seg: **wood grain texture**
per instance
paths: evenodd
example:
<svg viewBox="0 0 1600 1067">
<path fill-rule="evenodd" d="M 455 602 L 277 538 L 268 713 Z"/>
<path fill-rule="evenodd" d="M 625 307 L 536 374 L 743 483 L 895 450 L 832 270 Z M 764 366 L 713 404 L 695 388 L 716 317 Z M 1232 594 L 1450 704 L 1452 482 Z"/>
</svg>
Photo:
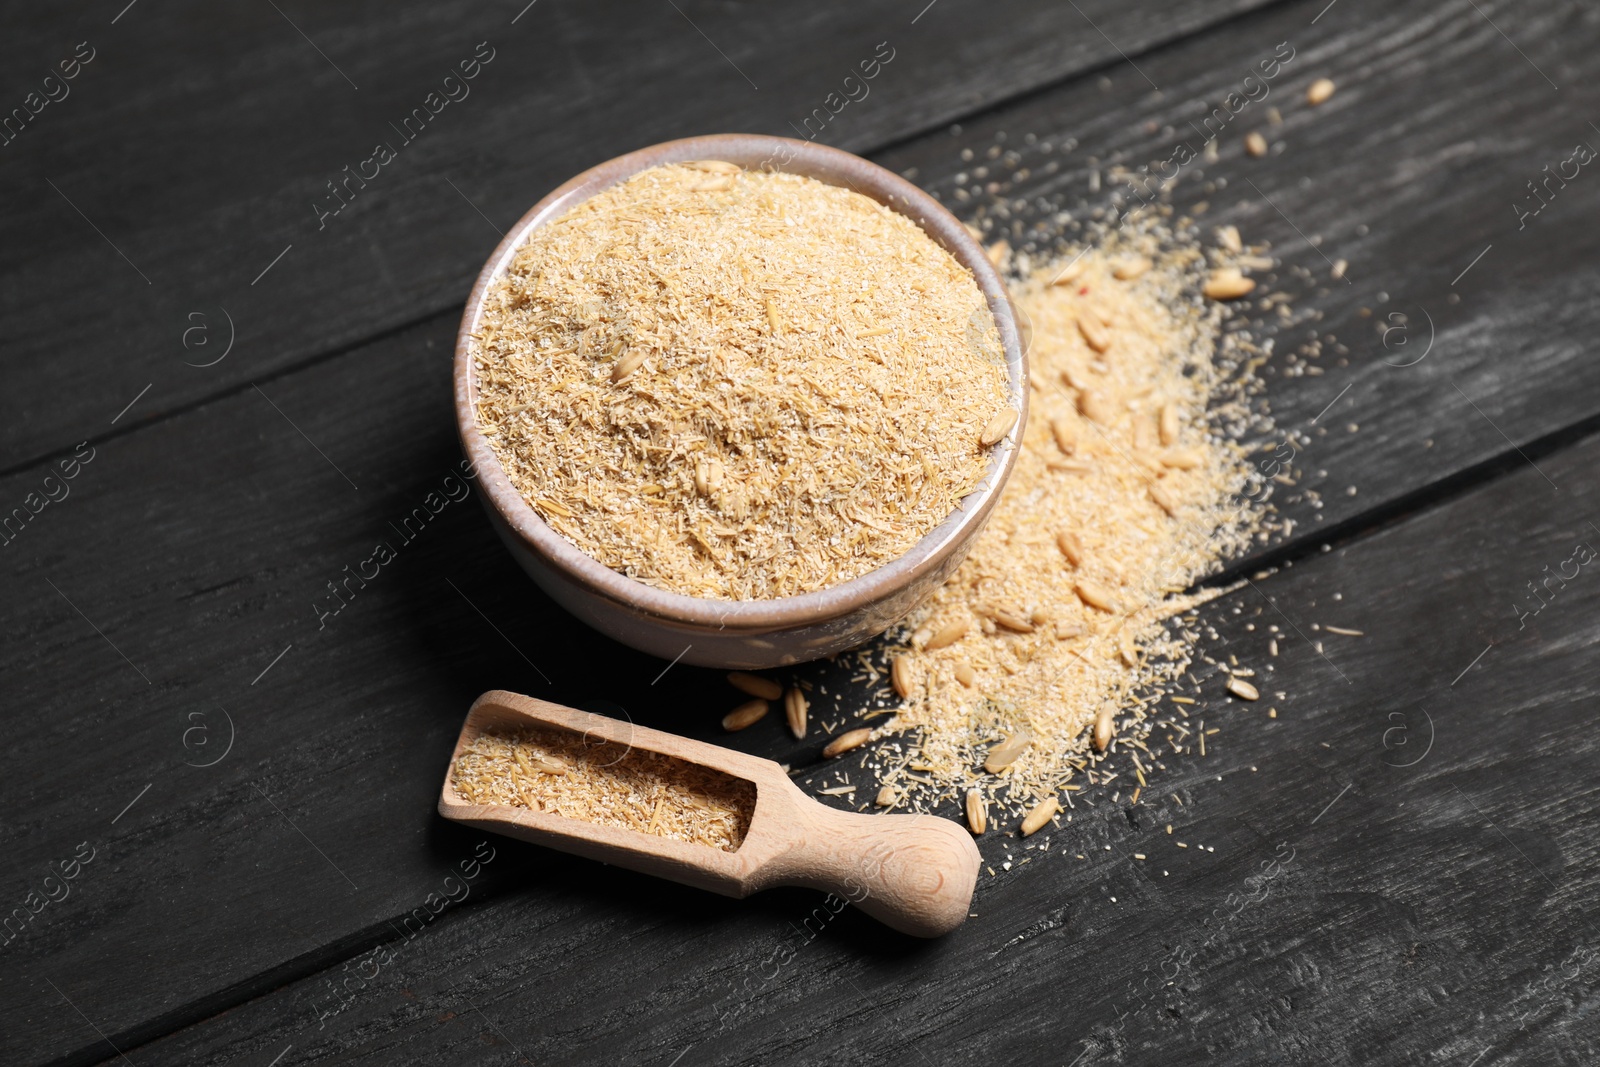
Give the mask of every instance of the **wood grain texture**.
<svg viewBox="0 0 1600 1067">
<path fill-rule="evenodd" d="M 111 420 L 148 385 L 152 388 L 118 425 L 158 416 L 456 306 L 501 231 L 549 189 L 602 160 L 664 139 L 713 132 L 792 133 L 822 106 L 821 140 L 854 150 L 881 146 L 1005 97 L 1110 61 L 1260 5 L 1263 0 L 1128 6 L 1104 0 L 1057 7 L 1012 0 L 990 5 L 889 3 L 761 8 L 701 2 L 648 4 L 505 1 L 494 5 L 365 3 L 326 10 L 302 3 L 135 5 L 123 12 L 68 14 L 46 6 L 18 13 L 0 55 L 19 76 L 7 110 L 83 40 L 95 56 L 13 141 L 0 146 L 0 305 L 14 362 L 0 420 L 0 470 L 112 429 Z M 397 155 L 338 192 L 348 203 L 334 218 L 330 181 L 345 182 L 385 142 Z M 465 87 L 443 84 L 485 41 L 492 58 Z M 866 85 L 843 86 L 843 78 L 888 58 Z M 437 112 L 415 130 L 403 126 L 421 106 Z M 236 340 L 228 359 L 206 368 L 231 338 Z M 828 94 L 849 91 L 857 101 L 830 104 Z"/>
<path fill-rule="evenodd" d="M 740 696 L 711 672 L 661 665 L 578 630 L 511 566 L 470 499 L 426 513 L 457 461 L 448 400 L 449 309 L 339 354 L 286 339 L 371 282 L 357 261 L 259 298 L 280 339 L 254 346 L 247 375 L 179 391 L 190 409 L 99 442 L 63 501 L 50 504 L 6 547 L 6 693 L 31 721 L 5 751 L 4 899 L 19 906 L 87 840 L 95 856 L 3 949 L 0 1060 L 81 1063 L 146 1040 L 241 1004 L 132 1057 L 138 1063 L 347 1057 L 385 1063 L 507 1057 L 507 1035 L 536 1059 L 666 1061 L 693 1042 L 712 1063 L 755 1057 L 834 1063 L 924 1049 L 952 1063 L 1096 1043 L 1099 1061 L 1148 1062 L 1179 1053 L 1259 1063 L 1263 1047 L 1349 1062 L 1464 1062 L 1495 1041 L 1483 1063 L 1549 1060 L 1597 1041 L 1581 1005 L 1596 985 L 1581 901 L 1595 815 L 1581 709 L 1595 689 L 1581 582 L 1502 647 L 1525 583 L 1563 561 L 1590 518 L 1593 450 L 1547 456 L 1592 419 L 1593 231 L 1577 225 L 1597 193 L 1575 180 L 1519 235 L 1510 205 L 1592 104 L 1592 12 L 1480 4 L 1562 88 L 1559 96 L 1466 4 L 1414 12 L 1343 0 L 1312 27 L 1321 4 L 1291 4 L 1135 60 L 1168 96 L 1149 100 L 1131 68 L 1048 91 L 989 118 L 897 148 L 882 159 L 951 197 L 962 147 L 983 155 L 997 132 L 1077 135 L 1071 159 L 1029 193 L 1076 196 L 1091 167 L 1166 154 L 1174 130 L 1286 37 L 1305 44 L 1282 97 L 1284 154 L 1253 162 L 1229 140 L 1207 178 L 1177 188 L 1305 267 L 1327 267 L 1273 208 L 1237 193 L 1245 176 L 1333 258 L 1351 259 L 1351 287 L 1301 299 L 1352 352 L 1318 378 L 1266 369 L 1280 425 L 1306 431 L 1309 499 L 1279 501 L 1316 542 L 1318 512 L 1349 534 L 1498 470 L 1511 479 L 1262 584 L 1296 624 L 1356 625 L 1373 636 L 1284 653 L 1296 700 L 1273 722 L 1226 723 L 1211 763 L 1169 765 L 1174 804 L 1080 814 L 1048 856 L 984 883 L 962 940 L 912 949 L 798 891 L 729 904 L 538 850 L 504 847 L 469 880 L 479 842 L 429 815 L 451 738 L 471 698 L 496 685 L 707 737 Z M 413 281 L 344 339 L 450 303 L 416 280 L 454 256 L 464 285 L 493 236 L 439 248 L 468 231 L 440 207 L 365 221 L 375 240 L 404 239 Z M 1384 315 L 1404 297 L 1436 313 L 1441 335 L 1428 359 L 1404 369 L 1358 308 Z M 798 766 L 865 696 L 839 671 L 803 745 L 753 729 L 738 744 Z M 1307 849 L 1214 939 L 1206 920 L 1283 841 Z M 1444 723 L 1435 750 L 1411 774 L 1391 768 L 1396 711 L 1417 731 L 1413 699 Z M 1259 663 L 1267 607 L 1235 595 L 1214 608 L 1229 645 Z M 1170 820 L 1218 851 L 1186 850 L 1165 879 L 1129 856 Z M 132 396 L 120 368 L 148 355 L 100 347 L 81 388 Z M 370 558 L 380 538 L 398 554 L 342 608 L 327 587 Z M 80 417 L 39 407 L 22 437 L 51 452 Z M 1141 983 L 1173 949 L 1193 952 L 1170 1004 Z M 108 280 L 121 261 L 84 244 L 51 270 Z M 1290 105 L 1314 72 L 1342 85 L 1315 114 Z M 0 480 L 4 500 L 18 505 L 50 469 L 34 464 Z M 508 219 L 537 197 L 486 163 Z M 74 360 L 91 332 L 78 308 L 53 337 Z M 147 338 L 183 328 L 144 323 L 108 288 L 104 305 Z M 56 326 L 6 310 L 26 350 Z M 188 248 L 174 208 L 150 244 Z M 169 409 L 153 389 L 120 423 Z M 330 355 L 288 375 L 247 381 L 315 354 Z M 220 250 L 194 275 L 221 278 Z M 1502 678 L 1469 702 L 1462 686 Z M 1540 464 L 1533 472 L 1495 426 Z M 212 236 L 230 219 L 202 214 Z"/>
<path fill-rule="evenodd" d="M 1600 488 L 1584 476 L 1600 458 L 1600 437 L 1549 460 L 1558 495 L 1531 469 L 1214 601 L 1201 611 L 1220 635 L 1209 651 L 1255 668 L 1264 698 L 1248 705 L 1227 698 L 1221 675 L 1196 673 L 1190 719 L 1218 729 L 1205 757 L 1170 758 L 1139 806 L 1079 800 L 1069 822 L 1025 842 L 995 831 L 981 843 L 988 863 L 967 924 L 939 942 L 914 945 L 814 896 L 773 892 L 736 905 L 545 851 L 496 842 L 499 852 L 524 864 L 513 892 L 446 916 L 422 938 L 392 938 L 333 1013 L 347 970 L 335 967 L 133 1053 L 140 1063 L 256 1062 L 441 1063 L 856 1063 L 860 1062 L 1023 1063 L 1311 1062 L 1341 1064 L 1588 1062 L 1600 1047 L 1600 1028 L 1589 1009 L 1600 983 L 1593 916 L 1600 806 L 1591 767 L 1600 754 L 1589 709 L 1599 680 L 1593 560 L 1523 628 L 1513 610 L 1528 580 L 1572 557 L 1575 543 L 1600 541 L 1584 517 L 1600 511 Z M 1327 632 L 1328 624 L 1366 632 L 1361 638 Z"/>
</svg>

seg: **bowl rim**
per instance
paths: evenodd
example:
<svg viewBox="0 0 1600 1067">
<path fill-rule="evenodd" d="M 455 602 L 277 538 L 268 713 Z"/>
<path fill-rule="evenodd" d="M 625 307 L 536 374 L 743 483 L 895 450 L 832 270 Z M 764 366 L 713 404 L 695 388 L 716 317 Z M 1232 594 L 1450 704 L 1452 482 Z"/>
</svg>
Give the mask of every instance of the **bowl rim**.
<svg viewBox="0 0 1600 1067">
<path fill-rule="evenodd" d="M 943 205 L 909 181 L 861 157 L 814 142 L 757 134 L 711 134 L 663 142 L 618 156 L 579 173 L 546 195 L 509 228 L 480 271 L 465 305 L 453 355 L 456 416 L 462 447 L 488 503 L 520 541 L 559 576 L 628 610 L 682 626 L 755 634 L 824 623 L 856 612 L 889 597 L 940 567 L 953 551 L 968 544 L 990 514 L 1015 465 L 1027 419 L 1028 371 L 1015 311 L 1001 277 L 979 243 Z M 654 166 L 705 159 L 727 160 L 749 169 L 774 169 L 848 187 L 908 217 L 970 271 L 986 299 L 1002 343 L 1007 372 L 1007 400 L 1020 417 L 992 451 L 984 477 L 951 513 L 897 558 L 845 582 L 789 597 L 752 600 L 705 599 L 654 587 L 611 569 L 576 547 L 545 523 L 510 481 L 488 441 L 477 427 L 473 342 L 487 294 L 533 231 L 585 200 Z"/>
</svg>

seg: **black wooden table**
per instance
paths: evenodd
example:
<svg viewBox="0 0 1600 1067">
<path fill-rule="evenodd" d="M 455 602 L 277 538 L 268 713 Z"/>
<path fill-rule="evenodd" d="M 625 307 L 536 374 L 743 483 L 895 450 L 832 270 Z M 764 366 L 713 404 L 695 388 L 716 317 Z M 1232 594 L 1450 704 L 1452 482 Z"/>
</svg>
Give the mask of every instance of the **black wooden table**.
<svg viewBox="0 0 1600 1067">
<path fill-rule="evenodd" d="M 1599 229 L 1600 9 L 1570 0 L 1332 0 L 1031 4 L 1010 0 L 747 6 L 728 2 L 228 3 L 11 4 L 0 39 L 0 313 L 5 343 L 0 435 L 6 745 L 0 752 L 0 1064 L 297 1064 L 1188 1063 L 1592 1064 L 1600 1050 L 1600 796 L 1594 721 L 1600 532 Z M 990 833 L 972 919 L 939 942 L 911 942 L 849 910 L 823 923 L 817 894 L 782 890 L 737 903 L 445 824 L 432 811 L 451 741 L 473 696 L 504 687 L 714 740 L 728 693 L 716 673 L 650 660 L 575 626 L 515 569 L 475 503 L 452 504 L 340 613 L 320 620 L 313 603 L 457 462 L 449 387 L 452 336 L 470 280 L 506 225 L 566 176 L 623 151 L 684 134 L 737 130 L 808 136 L 872 156 L 973 219 L 1004 198 L 1018 221 L 1115 202 L 1114 171 L 1168 158 L 1263 59 L 1288 54 L 1278 78 L 1172 191 L 1174 204 L 1272 243 L 1299 316 L 1277 339 L 1280 356 L 1314 333 L 1324 353 L 1309 374 L 1275 358 L 1261 370 L 1280 432 L 1297 443 L 1301 476 L 1276 502 L 1295 527 L 1230 572 L 1253 580 L 1203 609 L 1228 653 L 1272 667 L 1259 705 L 1213 708 L 1208 755 L 1173 761 L 1136 806 L 1100 798 L 1040 849 Z M 802 768 L 818 753 L 769 730 L 736 742 Z M 1303 92 L 1319 76 L 1340 88 L 1314 111 Z M 865 94 L 843 82 L 865 59 L 879 62 Z M 1274 143 L 1266 159 L 1242 151 L 1247 128 Z M 856 690 L 814 714 L 843 719 Z"/>
</svg>

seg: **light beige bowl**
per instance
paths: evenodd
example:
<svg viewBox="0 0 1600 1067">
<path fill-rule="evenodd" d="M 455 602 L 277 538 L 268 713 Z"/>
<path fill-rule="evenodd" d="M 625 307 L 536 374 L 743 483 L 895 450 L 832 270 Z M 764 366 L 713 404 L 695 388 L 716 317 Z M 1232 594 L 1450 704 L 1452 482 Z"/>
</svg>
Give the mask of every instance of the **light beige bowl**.
<svg viewBox="0 0 1600 1067">
<path fill-rule="evenodd" d="M 549 596 L 583 622 L 619 641 L 665 659 L 726 668 L 765 668 L 819 658 L 863 643 L 899 622 L 957 568 L 989 515 L 1015 463 L 1027 414 L 1027 370 L 1016 317 L 998 273 L 962 224 L 926 193 L 890 172 L 857 156 L 813 143 L 756 135 L 713 135 L 667 142 L 621 156 L 576 176 L 541 200 L 509 231 L 484 266 L 468 300 L 456 344 L 454 374 L 457 419 L 464 452 L 473 463 L 492 523 L 516 560 Z M 911 218 L 973 274 L 993 313 L 1006 356 L 1009 402 L 1021 415 L 1009 435 L 993 448 L 986 477 L 959 507 L 901 557 L 860 577 L 815 592 L 769 600 L 733 601 L 697 598 L 660 590 L 628 578 L 591 558 L 548 527 L 512 485 L 476 422 L 476 387 L 471 334 L 478 332 L 485 296 L 502 277 L 531 232 L 586 199 L 653 166 L 702 159 L 721 159 L 752 169 L 779 170 L 854 189 Z"/>
</svg>

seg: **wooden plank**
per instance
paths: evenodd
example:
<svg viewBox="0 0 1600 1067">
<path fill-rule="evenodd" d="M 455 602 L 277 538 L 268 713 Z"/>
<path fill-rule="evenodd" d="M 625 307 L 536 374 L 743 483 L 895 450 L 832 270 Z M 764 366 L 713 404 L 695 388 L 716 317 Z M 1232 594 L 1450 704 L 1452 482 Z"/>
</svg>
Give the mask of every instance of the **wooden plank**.
<svg viewBox="0 0 1600 1067">
<path fill-rule="evenodd" d="M 343 356 L 102 443 L 62 503 L 49 505 L 13 543 L 6 662 L 17 698 L 46 724 L 0 758 L 18 819 L 0 832 L 13 864 L 0 886 L 16 902 L 83 840 L 105 844 L 63 901 L 32 919 L 1 975 L 6 1060 L 84 1062 L 104 1053 L 46 983 L 46 977 L 119 1044 L 143 1040 L 364 950 L 439 886 L 473 841 L 440 828 L 428 815 L 449 740 L 471 696 L 494 685 L 531 692 L 578 704 L 607 700 L 658 726 L 695 732 L 727 707 L 716 676 L 677 667 L 652 686 L 661 666 L 576 631 L 513 570 L 469 503 L 451 505 L 322 630 L 312 605 L 437 487 L 455 462 L 446 385 L 452 314 L 442 314 Z M 1379 489 L 1325 502 L 1332 522 L 1353 523 L 1507 450 L 1463 433 L 1448 451 L 1386 459 L 1385 439 L 1415 448 L 1427 425 L 1441 441 L 1460 411 L 1433 403 L 1438 383 L 1417 375 L 1391 380 L 1430 385 L 1400 394 L 1363 386 L 1399 413 L 1351 454 Z M 1583 306 L 1562 312 L 1531 291 L 1522 297 L 1562 318 L 1535 340 L 1521 341 L 1507 322 L 1478 319 L 1484 349 L 1525 344 L 1539 355 L 1495 397 L 1517 420 L 1500 424 L 1521 441 L 1581 417 L 1590 371 L 1575 359 Z M 1494 31 L 1429 17 L 1418 31 L 1399 14 L 1345 0 L 1351 17 L 1324 42 L 1325 67 L 1402 41 L 1407 77 L 1493 53 Z M 1441 109 L 1392 135 L 1427 149 L 1411 161 L 1413 181 L 1439 190 L 1463 180 L 1430 138 L 1515 128 L 1530 162 L 1561 116 L 1530 104 L 1523 114 L 1465 90 L 1441 97 Z M 1160 84 L 1185 84 L 1178 72 L 1210 69 L 1207 93 L 1225 92 L 1234 72 L 1315 14 L 1302 4 L 1138 61 Z M 563 866 L 576 887 L 568 914 L 540 897 L 528 922 L 542 930 L 560 914 L 643 938 L 674 891 Z M 1144 100 L 1070 85 L 1027 104 L 1064 128 L 1134 129 L 1149 113 Z M 1347 182 L 1327 210 L 1407 234 L 1423 193 L 1393 205 L 1361 198 Z M 891 160 L 933 174 L 964 146 L 983 148 L 993 134 L 968 123 L 959 140 L 940 134 Z M 1315 414 L 1333 367 L 1323 378 L 1285 376 L 1270 385 L 1278 411 Z M 1361 105 L 1382 109 L 1409 82 L 1383 68 L 1370 72 Z M 724 903 L 687 904 L 694 925 L 749 939 L 758 927 L 724 925 Z M 1552 230 L 1542 254 L 1580 270 L 1586 237 Z M 777 925 L 810 912 L 811 898 L 795 895 L 755 913 Z M 1457 649 L 1431 637 L 1437 615 L 1414 615 L 1405 634 L 1429 634 L 1421 659 Z M 8 501 L 37 490 L 45 471 L 36 467 L 0 481 Z M 773 734 L 739 740 L 779 759 L 810 755 Z M 600 961 L 606 951 L 598 935 L 579 932 L 563 948 Z M 231 714 L 240 740 L 222 763 L 203 769 L 225 729 Z M 1346 115 L 1343 152 L 1354 152 L 1375 126 Z M 524 882 L 534 866 L 491 864 L 484 877 Z M 1450 201 L 1465 226 L 1498 205 Z M 1480 351 L 1449 365 L 1461 374 L 1490 374 Z M 1043 988 L 1009 977 L 1002 992 L 1024 999 Z M 1112 975 L 1128 973 L 1107 947 L 1100 958 Z M 637 1012 L 605 999 L 612 1021 Z M 1030 900 L 1059 900 L 1059 888 L 1044 886 Z M 650 1033 L 677 1034 L 663 1017 Z M 1511 278 L 1539 269 L 1519 260 Z M 1217 834 L 1245 832 L 1225 818 Z"/>
<path fill-rule="evenodd" d="M 1179 214 L 1207 205 L 1201 227 L 1236 224 L 1247 241 L 1270 241 L 1281 266 L 1263 277 L 1258 294 L 1291 293 L 1293 320 L 1251 309 L 1277 350 L 1261 371 L 1277 428 L 1257 438 L 1266 465 L 1287 439 L 1293 446 L 1296 487 L 1276 489 L 1275 503 L 1304 536 L 1321 537 L 1411 505 L 1463 473 L 1504 456 L 1521 463 L 1595 425 L 1600 368 L 1589 355 L 1600 312 L 1588 296 L 1600 256 L 1600 230 L 1579 223 L 1600 205 L 1600 182 L 1551 183 L 1550 204 L 1521 230 L 1513 205 L 1538 204 L 1526 184 L 1570 157 L 1579 141 L 1600 149 L 1600 134 L 1581 117 L 1600 108 L 1581 50 L 1566 44 L 1600 33 L 1600 11 L 1459 3 L 1416 12 L 1345 0 L 1312 25 L 1323 4 L 1288 6 L 1139 59 L 1139 69 L 1115 68 L 967 122 L 960 143 L 974 158 L 914 143 L 880 154 L 882 164 L 909 174 L 959 212 L 990 214 L 990 232 L 1026 249 L 1033 223 L 1059 211 L 1104 211 L 1116 188 L 1126 211 L 1148 196 L 1112 170 L 1173 175 L 1159 164 L 1195 155 L 1166 187 Z M 1330 101 L 1313 109 L 1303 98 L 1308 84 L 1325 76 L 1339 86 Z M 1224 123 L 1212 117 L 1231 92 L 1260 95 Z M 1266 134 L 1274 147 L 1266 159 L 1249 158 L 1242 142 L 1250 130 Z M 1292 53 L 1263 84 L 1259 64 Z M 1515 18 L 1522 52 L 1498 33 Z M 1315 336 L 1321 354 L 1287 359 Z M 1217 130 L 1215 164 L 1204 158 L 1206 135 Z M 996 198 L 1008 203 L 1010 218 L 993 217 Z M 1348 262 L 1343 280 L 1331 278 L 1333 263 Z"/>
<path fill-rule="evenodd" d="M 868 150 L 993 102 L 1149 47 L 1263 3 L 1119 5 L 1111 0 L 1083 0 L 1079 10 L 1013 1 L 985 5 L 893 3 L 784 7 L 743 15 L 705 3 L 544 5 L 508 0 L 498 5 L 365 3 L 328 11 L 304 4 L 131 6 L 119 15 L 69 16 L 44 6 L 24 15 L 0 45 L 4 65 L 21 73 L 7 112 L 82 41 L 89 59 L 7 144 L 0 182 L 0 304 L 13 360 L 0 429 L 0 469 L 9 470 L 63 445 L 122 429 L 459 304 L 498 234 L 554 185 L 609 156 L 673 137 L 719 131 L 810 132 L 841 146 Z M 372 163 L 376 143 L 389 144 L 396 158 Z M 877 76 L 860 82 L 862 62 Z M 477 77 L 460 82 L 461 63 Z"/>
<path fill-rule="evenodd" d="M 1138 807 L 1079 799 L 1069 824 L 1024 843 L 998 832 L 980 842 L 995 876 L 982 878 L 969 923 L 940 942 L 910 945 L 848 909 L 835 916 L 817 894 L 774 892 L 738 904 L 507 841 L 494 841 L 495 863 L 519 866 L 496 898 L 449 913 L 416 937 L 392 934 L 374 954 L 340 964 L 134 1052 L 136 1062 L 338 1063 L 582 1063 L 917 1062 L 919 1052 L 942 1065 L 1049 1060 L 1062 1063 L 1279 1062 L 1551 1062 L 1600 1048 L 1600 1027 L 1585 1008 L 1599 979 L 1593 945 L 1600 809 L 1592 768 L 1600 752 L 1590 713 L 1600 682 L 1592 647 L 1600 606 L 1593 592 L 1600 487 L 1587 475 L 1600 459 L 1599 437 L 1546 460 L 1560 495 L 1529 469 L 1211 603 L 1201 613 L 1221 634 L 1212 651 L 1256 668 L 1263 699 L 1247 705 L 1228 699 L 1219 676 L 1196 675 L 1191 718 L 1220 728 L 1204 757 L 1172 757 Z M 101 981 L 68 972 L 62 988 L 92 1014 L 114 1009 Z M 1548 567 L 1574 576 L 1553 584 L 1524 628 L 1515 608 Z M 47 1016 L 88 1043 L 94 1035 L 60 1003 Z M 453 842 L 434 851 L 441 866 L 467 847 Z"/>
</svg>

